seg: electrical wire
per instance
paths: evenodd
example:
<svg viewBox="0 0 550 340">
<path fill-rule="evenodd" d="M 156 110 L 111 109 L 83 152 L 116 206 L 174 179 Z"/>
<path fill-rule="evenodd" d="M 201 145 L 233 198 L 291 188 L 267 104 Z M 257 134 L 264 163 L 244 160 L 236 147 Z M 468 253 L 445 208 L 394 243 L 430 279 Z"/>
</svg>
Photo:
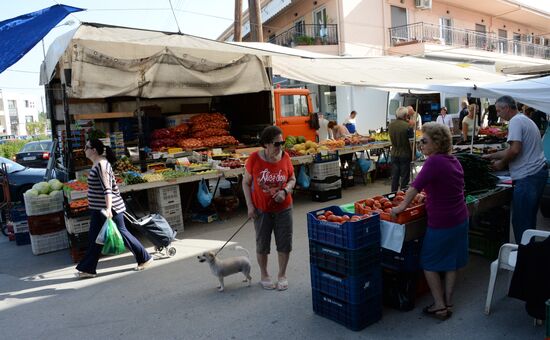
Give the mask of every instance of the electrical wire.
<svg viewBox="0 0 550 340">
<path fill-rule="evenodd" d="M 173 16 L 176 23 L 178 29 L 178 33 L 182 34 L 177 18 L 174 11 L 174 8 L 173 8 L 171 0 L 169 0 L 169 2 Z"/>
</svg>

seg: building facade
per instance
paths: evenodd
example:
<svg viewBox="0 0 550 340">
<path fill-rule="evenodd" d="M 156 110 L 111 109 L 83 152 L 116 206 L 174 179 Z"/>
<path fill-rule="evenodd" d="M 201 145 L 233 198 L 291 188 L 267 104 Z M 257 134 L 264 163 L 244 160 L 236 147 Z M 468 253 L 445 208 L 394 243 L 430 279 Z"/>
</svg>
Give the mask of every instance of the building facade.
<svg viewBox="0 0 550 340">
<path fill-rule="evenodd" d="M 33 122 L 37 121 L 39 112 L 43 111 L 41 98 L 37 96 L 23 93 L 9 92 L 0 89 L 0 135 L 27 136 L 26 124 L 29 122 Z"/>
<path fill-rule="evenodd" d="M 499 72 L 520 67 L 550 65 L 550 13 L 520 5 L 512 0 L 486 0 L 482 1 L 466 0 L 261 0 L 264 42 L 321 53 L 344 56 L 363 56 L 408 55 L 453 63 L 473 65 L 491 71 Z M 309 88 L 317 98 L 316 103 L 320 111 L 337 114 L 339 121 L 343 121 L 351 110 L 359 111 L 358 124 L 361 120 L 361 112 L 369 115 L 368 129 L 384 126 L 385 119 L 370 119 L 372 114 L 383 110 L 387 112 L 393 110 L 395 102 L 389 107 L 388 93 L 364 88 L 319 86 L 289 82 L 291 86 L 304 86 Z M 459 98 L 450 99 L 441 97 L 441 105 L 449 104 L 451 113 L 458 112 Z M 248 12 L 243 13 L 243 41 L 249 40 Z M 229 27 L 218 39 L 225 41 L 233 41 L 233 28 Z"/>
</svg>

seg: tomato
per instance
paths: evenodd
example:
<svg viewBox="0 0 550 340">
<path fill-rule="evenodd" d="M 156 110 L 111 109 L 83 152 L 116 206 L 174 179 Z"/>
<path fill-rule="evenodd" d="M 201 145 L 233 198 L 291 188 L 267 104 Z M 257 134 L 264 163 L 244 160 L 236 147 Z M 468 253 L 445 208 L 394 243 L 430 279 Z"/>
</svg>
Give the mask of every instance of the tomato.
<svg viewBox="0 0 550 340">
<path fill-rule="evenodd" d="M 319 220 L 326 220 L 327 219 L 326 216 L 322 215 L 320 215 L 316 218 Z"/>
<path fill-rule="evenodd" d="M 383 196 L 377 196 L 373 197 L 373 200 L 378 201 L 384 198 Z"/>
<path fill-rule="evenodd" d="M 402 202 L 404 199 L 404 197 L 402 196 L 396 196 L 393 200 L 393 202 Z"/>
<path fill-rule="evenodd" d="M 382 205 L 386 204 L 385 203 L 390 201 L 389 199 L 384 197 L 385 198 L 380 199 L 379 201 L 381 204 Z"/>
<path fill-rule="evenodd" d="M 386 208 L 384 210 L 385 213 L 391 213 L 392 212 L 392 208 L 390 207 Z"/>
<path fill-rule="evenodd" d="M 345 221 L 349 221 L 350 220 L 350 216 L 346 215 L 342 216 L 342 219 Z"/>
<path fill-rule="evenodd" d="M 364 203 L 365 203 L 366 206 L 372 207 L 374 203 L 374 200 L 372 199 L 366 199 Z"/>
<path fill-rule="evenodd" d="M 399 191 L 395 194 L 398 196 L 404 196 L 405 194 L 405 192 L 400 190 L 401 191 Z"/>
<path fill-rule="evenodd" d="M 358 216 L 355 216 L 351 217 L 350 221 L 352 222 L 356 222 L 359 221 L 360 217 Z"/>
<path fill-rule="evenodd" d="M 333 213 L 332 211 L 331 211 L 327 211 L 324 213 L 325 217 L 329 218 L 328 217 L 334 214 Z"/>
<path fill-rule="evenodd" d="M 382 204 L 380 202 L 376 201 L 375 200 L 374 207 L 374 208 L 378 209 L 382 207 Z"/>
<path fill-rule="evenodd" d="M 393 204 L 392 203 L 388 201 L 389 202 L 385 202 L 383 205 L 384 210 L 389 209 L 387 208 L 392 208 L 393 206 Z"/>
<path fill-rule="evenodd" d="M 327 218 L 328 221 L 333 222 L 338 222 L 340 221 L 340 217 L 335 215 L 329 215 Z"/>
</svg>

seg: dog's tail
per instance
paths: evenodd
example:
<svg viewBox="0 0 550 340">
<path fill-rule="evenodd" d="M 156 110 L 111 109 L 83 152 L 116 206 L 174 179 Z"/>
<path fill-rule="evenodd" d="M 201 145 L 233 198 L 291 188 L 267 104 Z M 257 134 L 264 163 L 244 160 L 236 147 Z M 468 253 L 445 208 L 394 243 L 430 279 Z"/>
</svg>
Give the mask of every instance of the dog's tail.
<svg viewBox="0 0 550 340">
<path fill-rule="evenodd" d="M 234 249 L 236 250 L 240 250 L 245 252 L 248 258 L 249 257 L 250 257 L 248 250 L 242 247 L 242 246 L 237 245 Z"/>
</svg>

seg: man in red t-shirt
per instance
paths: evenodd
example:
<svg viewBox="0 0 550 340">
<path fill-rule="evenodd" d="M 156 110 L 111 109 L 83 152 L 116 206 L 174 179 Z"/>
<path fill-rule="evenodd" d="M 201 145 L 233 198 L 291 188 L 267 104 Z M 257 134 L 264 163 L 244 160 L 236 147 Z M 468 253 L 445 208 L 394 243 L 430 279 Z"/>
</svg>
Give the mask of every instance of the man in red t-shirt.
<svg viewBox="0 0 550 340">
<path fill-rule="evenodd" d="M 249 217 L 253 218 L 256 232 L 256 248 L 257 258 L 261 273 L 261 286 L 265 289 L 287 290 L 288 286 L 286 275 L 286 270 L 292 245 L 292 198 L 291 194 L 296 181 L 292 164 L 289 155 L 282 150 L 283 141 L 281 129 L 275 126 L 270 126 L 263 131 L 260 137 L 260 144 L 264 146 L 262 150 L 252 153 L 246 163 L 243 184 L 244 195 L 247 203 Z M 271 236 L 273 232 L 278 252 L 279 268 L 278 279 L 275 286 L 267 270 L 268 256 L 270 252 Z"/>
</svg>

